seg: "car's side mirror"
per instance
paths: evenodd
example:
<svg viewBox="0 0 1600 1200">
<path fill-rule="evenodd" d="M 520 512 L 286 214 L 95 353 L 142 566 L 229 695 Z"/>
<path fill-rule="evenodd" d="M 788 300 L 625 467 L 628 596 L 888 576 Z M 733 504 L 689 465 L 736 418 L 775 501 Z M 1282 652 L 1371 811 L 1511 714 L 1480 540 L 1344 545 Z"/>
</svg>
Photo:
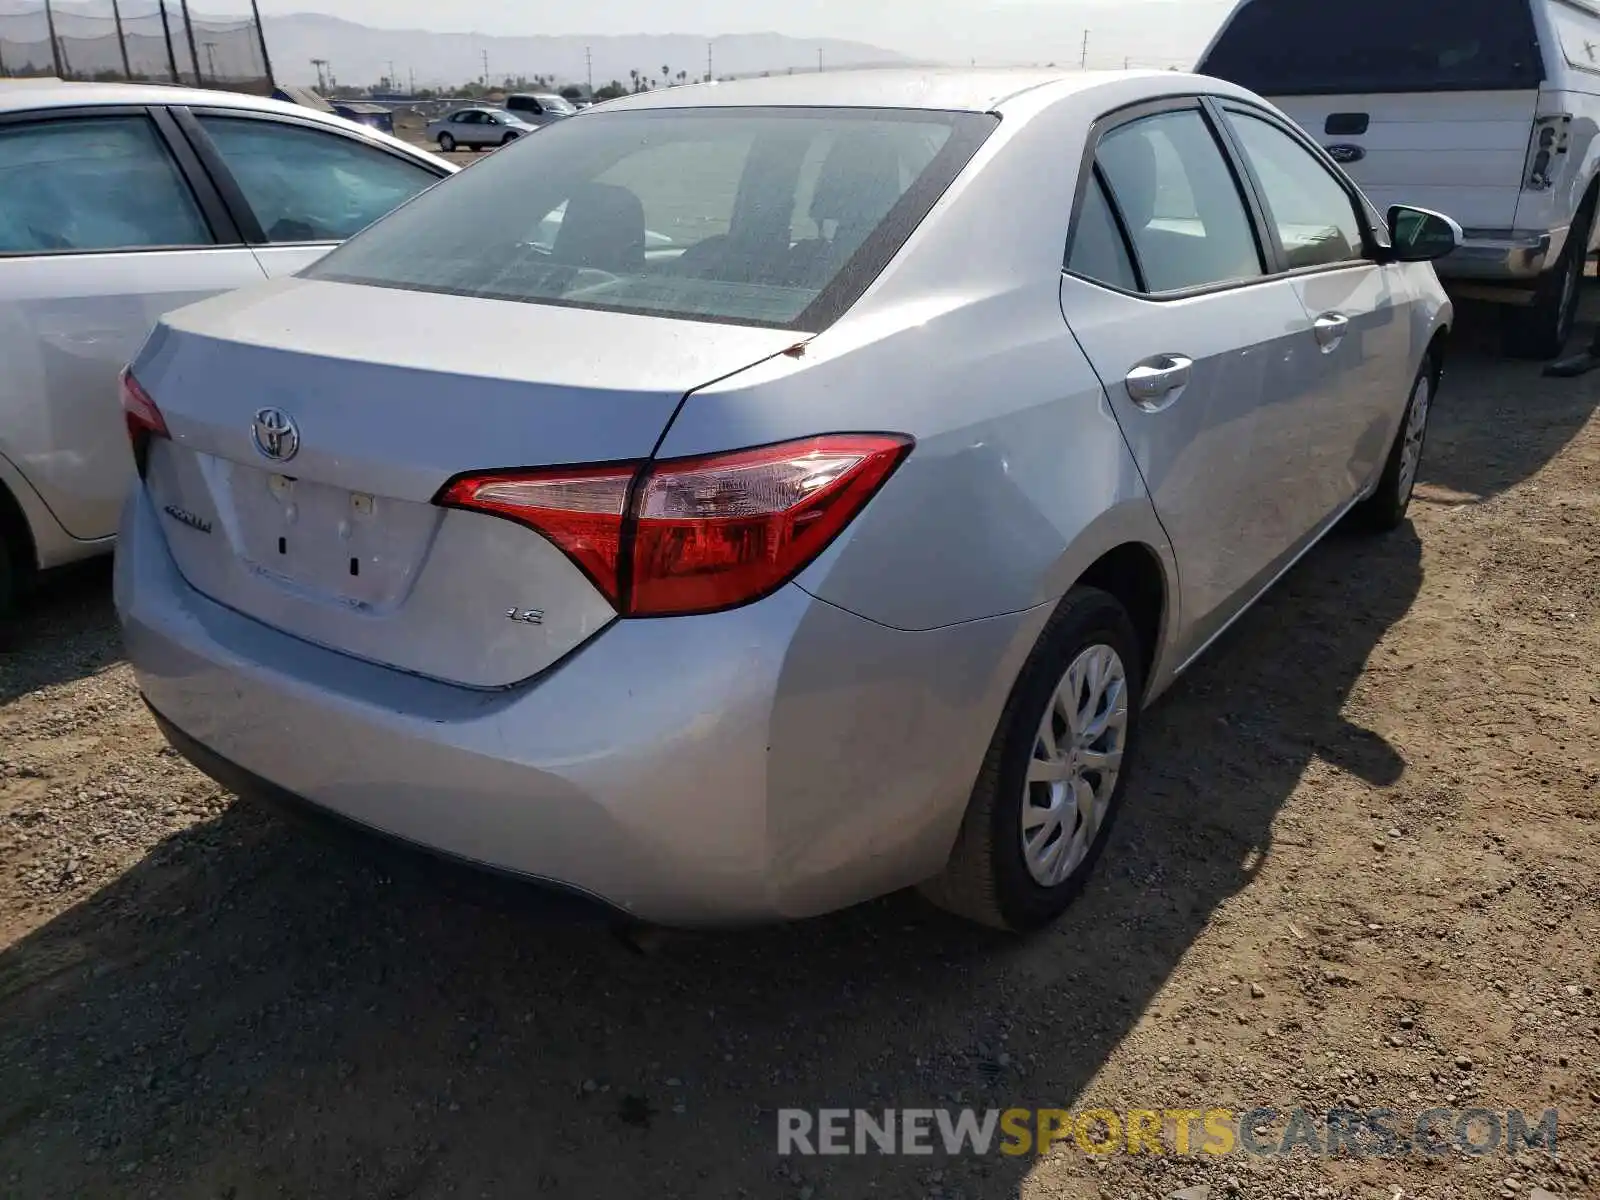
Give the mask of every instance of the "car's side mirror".
<svg viewBox="0 0 1600 1200">
<path fill-rule="evenodd" d="M 1395 205 L 1389 209 L 1388 221 L 1391 246 L 1389 256 L 1393 261 L 1410 262 L 1433 261 L 1444 257 L 1459 248 L 1465 238 L 1461 226 L 1450 217 L 1428 210 L 1402 205 Z"/>
</svg>

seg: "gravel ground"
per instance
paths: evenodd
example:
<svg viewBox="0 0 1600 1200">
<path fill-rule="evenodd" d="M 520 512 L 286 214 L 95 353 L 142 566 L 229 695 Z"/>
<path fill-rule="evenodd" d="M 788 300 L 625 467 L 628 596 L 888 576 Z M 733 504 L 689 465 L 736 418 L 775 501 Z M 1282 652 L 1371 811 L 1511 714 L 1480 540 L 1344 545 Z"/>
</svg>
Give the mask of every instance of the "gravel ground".
<svg viewBox="0 0 1600 1200">
<path fill-rule="evenodd" d="M 1600 531 L 1600 378 L 1556 383 L 1466 344 L 1437 411 L 1413 525 L 1383 540 L 1337 535 L 1311 555 L 1150 715 L 1145 769 L 1096 879 L 1067 922 L 1027 942 L 968 929 L 901 895 L 825 920 L 734 935 L 683 937 L 639 955 L 598 927 L 555 918 L 533 897 L 392 870 L 383 859 L 324 844 L 226 795 L 164 748 L 121 661 L 103 568 L 52 581 L 0 655 L 0 1194 L 9 1197 L 717 1197 L 1164 1198 L 1183 1187 L 1259 1199 L 1600 1195 L 1600 737 Z M 1358 1159 L 1121 1156 L 1093 1161 L 1070 1143 L 1039 1159 L 778 1158 L 775 1109 L 944 1104 L 1078 1108 L 1392 1107 L 1403 1118 L 1431 1106 L 1560 1109 L 1560 1155 Z"/>
</svg>

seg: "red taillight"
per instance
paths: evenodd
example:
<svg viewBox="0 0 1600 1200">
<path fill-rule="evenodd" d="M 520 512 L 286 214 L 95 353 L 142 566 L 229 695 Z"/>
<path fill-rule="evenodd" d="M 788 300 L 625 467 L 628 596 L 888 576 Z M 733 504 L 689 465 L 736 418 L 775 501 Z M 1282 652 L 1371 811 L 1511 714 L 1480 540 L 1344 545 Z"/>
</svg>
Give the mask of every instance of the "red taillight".
<svg viewBox="0 0 1600 1200">
<path fill-rule="evenodd" d="M 623 521 L 629 487 L 637 471 L 636 464 L 618 467 L 592 468 L 462 478 L 448 486 L 438 500 L 443 505 L 501 515 L 543 534 L 572 558 L 614 605 L 620 606 L 619 575 Z"/>
<path fill-rule="evenodd" d="M 120 375 L 121 393 L 121 404 L 124 411 L 130 435 L 136 438 L 143 435 L 165 437 L 169 436 L 164 419 L 155 403 L 127 368 Z"/>
<path fill-rule="evenodd" d="M 123 369 L 120 378 L 121 403 L 139 474 L 143 475 L 148 454 L 148 442 L 153 437 L 166 438 L 170 436 L 163 417 L 158 407 L 128 369 Z"/>
<path fill-rule="evenodd" d="M 909 452 L 912 440 L 897 435 L 827 435 L 754 450 L 651 464 L 468 477 L 449 485 L 439 499 L 442 504 L 504 516 L 537 530 L 565 551 L 626 616 L 661 616 L 708 612 L 749 603 L 771 593 L 809 564 L 850 522 Z"/>
</svg>

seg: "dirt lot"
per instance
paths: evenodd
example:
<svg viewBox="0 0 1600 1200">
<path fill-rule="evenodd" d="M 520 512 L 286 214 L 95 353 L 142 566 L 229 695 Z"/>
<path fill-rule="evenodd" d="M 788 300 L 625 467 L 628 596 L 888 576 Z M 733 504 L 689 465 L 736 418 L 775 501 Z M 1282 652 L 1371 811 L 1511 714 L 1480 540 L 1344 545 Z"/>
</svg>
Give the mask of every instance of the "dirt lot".
<svg viewBox="0 0 1600 1200">
<path fill-rule="evenodd" d="M 683 940 L 641 957 L 595 927 L 557 921 L 529 900 L 470 895 L 315 841 L 223 794 L 163 749 L 120 658 L 103 570 L 54 583 L 0 658 L 0 1194 L 10 1197 L 883 1197 L 1154 1197 L 1208 1183 L 1213 1199 L 1523 1197 L 1538 1185 L 1564 1196 L 1600 1196 L 1600 528 L 1600 378 L 1556 384 L 1471 344 L 1459 351 L 1432 433 L 1414 525 L 1379 542 L 1338 535 L 1304 562 L 1151 716 L 1146 764 L 1098 877 L 1066 924 L 1029 942 L 971 931 L 902 896 L 807 925 Z M 1084 1108 L 1392 1108 L 1404 1121 L 1428 1107 L 1560 1109 L 1560 1158 L 1451 1155 L 1394 1160 L 1129 1157 L 1093 1161 L 1069 1143 L 1044 1159 L 777 1158 L 776 1108 L 941 1105 Z"/>
</svg>

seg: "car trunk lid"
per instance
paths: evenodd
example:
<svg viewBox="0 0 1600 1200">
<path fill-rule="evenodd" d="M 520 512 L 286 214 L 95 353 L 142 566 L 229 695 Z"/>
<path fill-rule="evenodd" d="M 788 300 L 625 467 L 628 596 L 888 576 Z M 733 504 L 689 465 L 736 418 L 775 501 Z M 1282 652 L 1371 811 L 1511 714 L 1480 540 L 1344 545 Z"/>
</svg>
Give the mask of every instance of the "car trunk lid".
<svg viewBox="0 0 1600 1200">
<path fill-rule="evenodd" d="M 304 639 L 384 665 L 472 687 L 504 687 L 545 670 L 616 617 L 611 604 L 562 550 L 528 529 L 494 516 L 444 509 L 432 502 L 449 479 L 469 471 L 640 460 L 650 456 L 686 392 L 784 350 L 795 338 L 788 332 L 293 279 L 186 308 L 164 320 L 134 365 L 134 374 L 162 411 L 171 438 L 152 443 L 145 478 L 179 569 L 196 589 L 222 604 Z"/>
</svg>

